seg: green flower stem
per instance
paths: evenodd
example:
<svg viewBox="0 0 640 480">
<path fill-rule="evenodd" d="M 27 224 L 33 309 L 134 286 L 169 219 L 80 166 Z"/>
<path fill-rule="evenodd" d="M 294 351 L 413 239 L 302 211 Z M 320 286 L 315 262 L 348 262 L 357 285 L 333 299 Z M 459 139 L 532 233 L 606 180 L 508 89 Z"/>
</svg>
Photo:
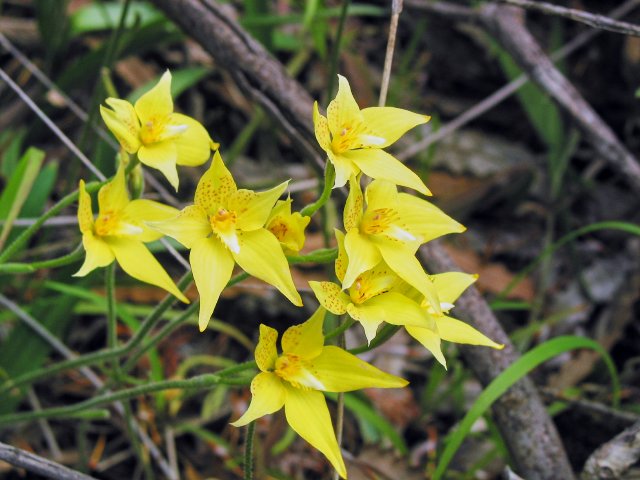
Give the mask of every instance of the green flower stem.
<svg viewBox="0 0 640 480">
<path fill-rule="evenodd" d="M 110 349 L 117 349 L 117 318 L 116 311 L 115 288 L 115 261 L 105 268 L 105 286 L 107 305 L 107 347 Z"/>
<path fill-rule="evenodd" d="M 62 267 L 76 262 L 82 259 L 84 255 L 84 250 L 81 243 L 74 251 L 64 256 L 52 259 L 27 263 L 4 263 L 0 264 L 0 273 L 32 273 L 40 269 Z"/>
<path fill-rule="evenodd" d="M 302 216 L 312 216 L 317 211 L 324 206 L 330 197 L 335 180 L 335 169 L 333 165 L 330 161 L 327 161 L 325 167 L 324 183 L 322 192 L 319 198 L 313 203 L 304 207 L 300 212 Z"/>
<path fill-rule="evenodd" d="M 18 253 L 20 249 L 24 247 L 29 240 L 40 228 L 46 220 L 60 213 L 65 208 L 77 201 L 78 197 L 78 192 L 77 190 L 64 197 L 50 209 L 37 219 L 36 222 L 22 232 L 0 255 L 0 264 L 6 263 L 7 261 Z M 89 194 L 95 192 L 108 181 L 103 182 L 91 182 L 86 185 L 86 189 Z"/>
<path fill-rule="evenodd" d="M 330 339 L 342 334 L 352 326 L 356 322 L 352 318 L 348 318 L 343 322 L 336 328 L 325 335 L 325 342 Z"/>
<path fill-rule="evenodd" d="M 253 480 L 253 449 L 255 432 L 255 428 L 256 422 L 252 420 L 247 426 L 247 430 L 245 442 L 244 461 L 244 480 Z"/>
<path fill-rule="evenodd" d="M 229 385 L 248 385 L 249 378 L 229 378 L 216 374 L 204 374 L 185 380 L 170 380 L 150 383 L 143 385 L 97 396 L 75 404 L 61 407 L 54 407 L 33 412 L 15 413 L 0 416 L 0 426 L 9 425 L 41 418 L 55 418 L 71 416 L 88 409 L 107 404 L 155 392 L 173 389 L 188 390 L 188 389 L 205 390 L 220 384 Z"/>
<path fill-rule="evenodd" d="M 388 324 L 383 327 L 372 341 L 367 345 L 366 344 L 349 350 L 350 353 L 354 354 L 358 354 L 366 352 L 371 350 L 383 344 L 391 338 L 398 331 L 400 327 L 395 325 Z"/>
<path fill-rule="evenodd" d="M 350 0 L 343 0 L 335 39 L 331 56 L 331 67 L 327 89 L 327 100 L 323 104 L 328 104 L 328 99 L 332 98 L 336 77 L 338 72 L 338 68 L 342 38 L 350 4 Z"/>
<path fill-rule="evenodd" d="M 321 248 L 304 255 L 293 255 L 287 256 L 287 259 L 290 264 L 309 263 L 330 263 L 336 260 L 338 253 L 338 248 Z"/>
</svg>

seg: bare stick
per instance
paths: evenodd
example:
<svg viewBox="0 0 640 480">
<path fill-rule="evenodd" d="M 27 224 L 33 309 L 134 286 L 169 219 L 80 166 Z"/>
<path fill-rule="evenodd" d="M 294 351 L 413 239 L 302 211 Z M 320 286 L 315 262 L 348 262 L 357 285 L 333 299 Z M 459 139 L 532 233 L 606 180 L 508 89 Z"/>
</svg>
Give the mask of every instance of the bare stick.
<svg viewBox="0 0 640 480">
<path fill-rule="evenodd" d="M 385 106 L 393 59 L 399 19 L 403 6 L 403 0 L 392 0 L 392 11 L 389 34 L 386 51 L 383 74 L 379 99 L 379 106 L 381 107 Z"/>
<path fill-rule="evenodd" d="M 0 460 L 4 461 L 19 468 L 24 469 L 31 473 L 41 475 L 47 478 L 58 480 L 96 480 L 95 478 L 69 468 L 60 464 L 26 451 L 0 442 Z"/>
<path fill-rule="evenodd" d="M 622 478 L 623 474 L 634 464 L 640 460 L 640 420 L 600 447 L 588 458 L 581 476 L 582 480 L 615 479 Z"/>
<path fill-rule="evenodd" d="M 499 2 L 519 7 L 538 11 L 550 15 L 559 16 L 583 23 L 592 27 L 617 33 L 635 36 L 640 36 L 640 26 L 626 22 L 618 21 L 606 16 L 575 9 L 568 8 L 541 1 L 523 0 L 496 0 Z"/>
</svg>

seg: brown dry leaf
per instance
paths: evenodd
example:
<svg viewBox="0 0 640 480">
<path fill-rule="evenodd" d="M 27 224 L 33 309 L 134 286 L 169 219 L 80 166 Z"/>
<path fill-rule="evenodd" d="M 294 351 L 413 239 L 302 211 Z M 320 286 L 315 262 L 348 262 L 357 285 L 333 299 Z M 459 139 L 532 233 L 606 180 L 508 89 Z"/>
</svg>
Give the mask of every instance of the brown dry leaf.
<svg viewBox="0 0 640 480">
<path fill-rule="evenodd" d="M 128 57 L 128 58 L 118 61 L 114 68 L 116 72 L 130 87 L 132 91 L 150 82 L 158 77 L 158 73 L 156 68 L 144 62 L 136 57 Z"/>
<path fill-rule="evenodd" d="M 358 456 L 358 457 L 349 461 L 348 466 L 349 479 L 354 480 L 395 480 L 399 479 L 406 480 L 419 480 L 424 479 L 424 473 L 415 468 L 411 468 L 407 458 L 398 455 L 391 450 L 383 450 L 378 447 L 365 447 Z"/>
<path fill-rule="evenodd" d="M 402 430 L 417 419 L 420 415 L 420 409 L 416 402 L 411 390 L 406 388 L 400 389 L 372 389 L 364 391 L 365 395 L 369 398 L 376 408 L 386 418 L 395 426 Z"/>
</svg>

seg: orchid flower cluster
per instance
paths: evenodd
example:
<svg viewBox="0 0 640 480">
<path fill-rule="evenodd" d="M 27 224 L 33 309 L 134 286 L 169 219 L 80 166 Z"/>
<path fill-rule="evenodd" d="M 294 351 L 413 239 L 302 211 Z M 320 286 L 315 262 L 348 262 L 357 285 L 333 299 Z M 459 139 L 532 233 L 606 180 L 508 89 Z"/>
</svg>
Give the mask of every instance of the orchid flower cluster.
<svg viewBox="0 0 640 480">
<path fill-rule="evenodd" d="M 334 265 L 337 282 L 317 281 L 308 282 L 321 306 L 307 321 L 287 329 L 281 337 L 282 354 L 277 354 L 278 331 L 261 324 L 255 358 L 259 372 L 251 383 L 252 400 L 246 412 L 232 424 L 238 427 L 284 408 L 288 423 L 297 433 L 325 455 L 342 478 L 348 477 L 323 392 L 344 392 L 367 388 L 397 388 L 406 386 L 408 382 L 368 364 L 340 347 L 325 344 L 323 328 L 326 311 L 349 317 L 361 325 L 368 342 L 374 339 L 382 323 L 402 326 L 446 368 L 440 341 L 503 348 L 469 325 L 448 315 L 458 297 L 477 277 L 458 271 L 429 276 L 415 256 L 420 245 L 446 234 L 463 232 L 465 228 L 425 199 L 398 190 L 399 185 L 430 196 L 421 178 L 384 150 L 412 128 L 428 121 L 430 117 L 391 107 L 358 108 L 347 79 L 339 75 L 339 88 L 324 117 L 315 103 L 313 118 L 316 138 L 335 172 L 335 187 L 350 186 L 343 213 L 343 231 L 336 229 L 337 254 Z M 303 247 L 310 218 L 292 210 L 292 199 L 282 200 L 287 181 L 261 193 L 238 187 L 206 129 L 193 118 L 174 112 L 169 71 L 134 104 L 110 97 L 100 109 L 103 120 L 133 161 L 159 170 L 177 191 L 179 184 L 177 165 L 195 167 L 213 160 L 198 182 L 192 203 L 181 210 L 146 199 L 129 199 L 126 175 L 133 165 L 121 162 L 113 179 L 98 191 L 98 215 L 94 218 L 91 198 L 80 180 L 78 220 L 87 257 L 75 276 L 82 276 L 116 261 L 128 275 L 168 291 L 185 303 L 189 302 L 145 245 L 167 234 L 190 251 L 189 259 L 199 298 L 199 329 L 205 330 L 236 264 L 249 274 L 273 286 L 297 307 L 303 303 L 293 281 L 286 255 L 298 253 Z M 362 192 L 363 176 L 372 179 Z"/>
</svg>

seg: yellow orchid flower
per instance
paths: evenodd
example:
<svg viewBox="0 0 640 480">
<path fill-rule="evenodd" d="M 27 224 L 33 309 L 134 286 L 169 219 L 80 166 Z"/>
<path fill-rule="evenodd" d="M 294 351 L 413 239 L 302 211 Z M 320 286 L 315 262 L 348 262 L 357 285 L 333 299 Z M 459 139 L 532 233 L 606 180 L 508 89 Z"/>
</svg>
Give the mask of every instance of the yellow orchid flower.
<svg viewBox="0 0 640 480">
<path fill-rule="evenodd" d="M 343 289 L 349 288 L 362 273 L 378 265 L 383 260 L 403 280 L 417 289 L 438 309 L 439 303 L 432 282 L 415 256 L 417 249 L 420 245 L 445 234 L 464 231 L 465 227 L 458 223 L 432 204 L 428 202 L 405 193 L 399 193 L 396 186 L 390 182 L 382 180 L 373 180 L 366 189 L 366 210 L 358 178 L 351 176 L 350 181 L 350 191 L 345 205 L 343 222 L 346 232 L 344 243 L 348 264 L 342 282 Z"/>
<path fill-rule="evenodd" d="M 440 310 L 445 313 L 438 313 L 429 305 L 423 302 L 425 315 L 432 322 L 433 328 L 422 328 L 418 326 L 406 325 L 406 331 L 432 353 L 437 360 L 446 368 L 446 361 L 441 350 L 441 340 L 464 344 L 486 346 L 497 349 L 503 349 L 504 345 L 496 343 L 474 328 L 466 323 L 446 315 L 450 309 L 454 307 L 454 303 L 464 290 L 476 281 L 477 276 L 459 272 L 449 272 L 431 276 L 440 302 Z"/>
<path fill-rule="evenodd" d="M 167 70 L 156 85 L 136 101 L 134 105 L 123 99 L 109 98 L 105 101 L 109 108 L 100 105 L 100 113 L 107 126 L 116 137 L 124 150 L 131 154 L 137 153 L 141 163 L 161 171 L 177 191 L 179 183 L 176 165 L 200 166 L 210 158 L 210 151 L 217 149 L 219 145 L 212 141 L 204 127 L 194 119 L 179 113 L 175 113 L 170 90 L 171 84 L 171 73 Z"/>
<path fill-rule="evenodd" d="M 230 279 L 235 263 L 252 275 L 274 286 L 296 305 L 301 306 L 302 300 L 294 285 L 287 261 L 276 237 L 264 227 L 276 201 L 286 189 L 287 181 L 265 192 L 254 192 L 250 190 L 238 189 L 231 174 L 224 164 L 220 154 L 216 150 L 211 166 L 198 182 L 193 205 L 187 206 L 174 218 L 165 221 L 148 223 L 154 228 L 173 238 L 191 250 L 190 261 L 196 286 L 200 295 L 199 327 L 202 332 L 207 326 L 222 291 Z"/>
<path fill-rule="evenodd" d="M 412 325 L 418 327 L 428 327 L 432 325 L 419 304 L 398 291 L 406 284 L 382 261 L 375 267 L 359 275 L 345 294 L 337 283 L 310 281 L 310 285 L 322 307 L 337 315 L 347 314 L 362 324 L 368 343 L 375 337 L 379 325 L 384 322 L 396 325 Z M 336 275 L 341 282 L 344 277 L 348 262 L 344 248 L 344 234 L 339 231 L 335 231 L 339 248 L 338 258 L 336 262 Z"/>
<path fill-rule="evenodd" d="M 317 103 L 315 101 L 313 118 L 316 138 L 335 168 L 336 176 L 334 187 L 343 187 L 350 177 L 361 172 L 372 178 L 383 179 L 414 189 L 426 195 L 430 195 L 428 188 L 415 173 L 383 149 L 395 142 L 411 128 L 429 121 L 430 117 L 394 107 L 371 107 L 360 110 L 352 94 L 349 83 L 345 77 L 338 75 L 339 87 L 335 99 L 331 101 L 327 109 L 327 118 L 320 114 Z"/>
<path fill-rule="evenodd" d="M 99 216 L 94 220 L 90 195 L 86 192 L 84 180 L 79 181 L 79 197 L 78 220 L 86 255 L 84 263 L 74 276 L 82 277 L 99 267 L 107 266 L 116 260 L 127 274 L 139 280 L 160 287 L 171 293 L 185 303 L 190 303 L 176 286 L 168 274 L 143 244 L 160 238 L 163 235 L 148 228 L 145 222 L 163 220 L 175 216 L 178 209 L 145 199 L 129 200 L 123 166 L 121 164 L 113 180 L 101 187 L 98 193 Z"/>
<path fill-rule="evenodd" d="M 245 425 L 265 415 L 277 412 L 284 406 L 287 422 L 300 436 L 325 455 L 342 478 L 347 478 L 346 468 L 335 436 L 325 398 L 321 391 L 332 392 L 344 392 L 367 388 L 394 388 L 407 386 L 407 381 L 378 369 L 336 346 L 324 346 L 323 324 L 326 311 L 320 307 L 313 316 L 304 323 L 290 327 L 284 334 L 281 341 L 283 353 L 278 357 L 276 345 L 278 334 L 276 330 L 260 324 L 260 337 L 255 352 L 256 363 L 261 372 L 256 375 L 251 384 L 252 399 L 248 409 L 239 419 L 231 424 L 237 427 Z"/>
<path fill-rule="evenodd" d="M 292 201 L 290 197 L 286 200 L 278 200 L 275 205 L 266 223 L 266 229 L 273 233 L 280 243 L 285 254 L 295 255 L 304 247 L 305 239 L 305 229 L 310 221 L 310 217 L 302 215 L 298 212 L 291 213 L 291 207 Z"/>
</svg>

